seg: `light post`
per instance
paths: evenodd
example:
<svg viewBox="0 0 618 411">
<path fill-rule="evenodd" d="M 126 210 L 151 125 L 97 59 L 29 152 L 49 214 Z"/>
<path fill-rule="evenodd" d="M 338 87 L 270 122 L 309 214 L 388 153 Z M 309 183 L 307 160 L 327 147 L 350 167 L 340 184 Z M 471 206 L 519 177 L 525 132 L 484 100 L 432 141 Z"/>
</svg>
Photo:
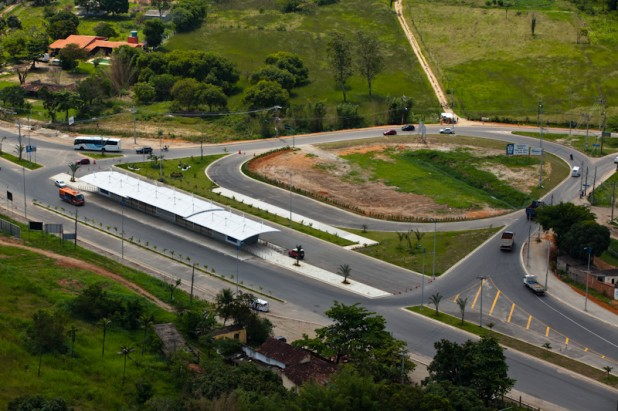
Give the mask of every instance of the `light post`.
<svg viewBox="0 0 618 411">
<path fill-rule="evenodd" d="M 192 268 L 191 284 L 190 295 L 190 306 L 192 306 L 193 294 L 194 283 L 194 279 L 195 269 L 196 263 L 193 263 Z"/>
<path fill-rule="evenodd" d="M 543 188 L 543 174 L 542 170 L 543 164 L 543 131 L 542 129 L 540 117 L 542 112 L 543 106 L 543 105 L 540 99 L 539 98 L 538 107 L 538 120 L 540 135 L 540 157 L 539 180 L 539 188 Z"/>
<path fill-rule="evenodd" d="M 424 288 L 425 268 L 425 260 L 426 250 L 423 246 L 422 253 L 423 251 L 422 269 L 422 273 L 421 282 L 422 280 L 421 287 L 421 307 L 424 307 Z"/>
<path fill-rule="evenodd" d="M 433 263 L 432 276 L 432 280 L 435 280 L 436 270 L 436 251 L 437 231 L 437 221 L 438 220 L 434 219 L 434 235 L 433 254 Z"/>
<path fill-rule="evenodd" d="M 548 275 L 550 264 L 550 254 L 551 244 L 550 240 L 547 240 L 547 264 L 546 269 L 545 288 L 546 292 L 548 288 Z"/>
<path fill-rule="evenodd" d="M 125 198 L 122 198 L 121 203 L 121 259 L 124 259 L 124 208 Z"/>
<path fill-rule="evenodd" d="M 588 291 L 588 281 L 590 273 L 590 266 L 591 256 L 593 249 L 592 247 L 584 247 L 584 252 L 585 250 L 588 254 L 588 259 L 586 277 L 585 299 L 584 311 L 587 311 Z"/>
<path fill-rule="evenodd" d="M 132 115 L 133 114 L 134 132 L 134 144 L 136 144 L 136 119 L 137 109 L 134 105 L 131 110 Z"/>
<path fill-rule="evenodd" d="M 483 328 L 483 289 L 484 280 L 488 279 L 487 278 L 486 276 L 476 276 L 478 277 L 476 278 L 481 280 L 480 297 L 480 327 Z"/>
<path fill-rule="evenodd" d="M 239 284 L 239 250 L 243 243 L 242 241 L 238 241 L 237 239 L 237 255 L 236 274 L 236 294 L 238 294 Z"/>
<path fill-rule="evenodd" d="M 402 98 L 403 106 L 401 118 L 401 124 L 403 125 L 406 112 L 408 111 L 407 103 L 407 99 L 405 95 L 403 95 Z"/>
<path fill-rule="evenodd" d="M 289 197 L 289 207 L 290 213 L 289 222 L 289 226 L 291 226 L 292 220 L 292 173 L 290 172 L 288 172 L 289 176 L 289 192 L 290 196 Z"/>
</svg>

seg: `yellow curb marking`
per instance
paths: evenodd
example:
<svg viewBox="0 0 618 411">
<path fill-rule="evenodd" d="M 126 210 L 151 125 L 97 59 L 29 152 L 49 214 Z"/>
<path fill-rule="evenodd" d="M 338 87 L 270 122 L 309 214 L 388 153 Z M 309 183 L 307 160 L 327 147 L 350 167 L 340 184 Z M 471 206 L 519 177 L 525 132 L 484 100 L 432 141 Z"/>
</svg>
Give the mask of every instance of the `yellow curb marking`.
<svg viewBox="0 0 618 411">
<path fill-rule="evenodd" d="M 507 319 L 507 323 L 510 323 L 511 321 L 512 315 L 514 311 L 516 305 L 513 303 L 509 314 Z"/>
<path fill-rule="evenodd" d="M 492 314 L 494 309 L 500 295 L 500 290 L 498 290 L 494 299 L 490 310 L 489 313 L 490 317 Z"/>
<path fill-rule="evenodd" d="M 548 326 L 547 325 L 545 334 L 546 338 L 548 336 L 550 331 L 550 327 Z"/>
<path fill-rule="evenodd" d="M 475 306 L 478 298 L 480 294 L 482 289 L 482 285 L 480 285 L 478 290 L 476 294 L 472 304 L 471 309 L 474 309 Z"/>
<path fill-rule="evenodd" d="M 460 293 L 459 293 L 454 297 L 453 302 L 457 302 L 458 299 L 460 295 Z"/>
<path fill-rule="evenodd" d="M 529 329 L 531 321 L 532 321 L 532 317 L 530 314 L 528 320 L 526 327 L 527 331 Z"/>
</svg>

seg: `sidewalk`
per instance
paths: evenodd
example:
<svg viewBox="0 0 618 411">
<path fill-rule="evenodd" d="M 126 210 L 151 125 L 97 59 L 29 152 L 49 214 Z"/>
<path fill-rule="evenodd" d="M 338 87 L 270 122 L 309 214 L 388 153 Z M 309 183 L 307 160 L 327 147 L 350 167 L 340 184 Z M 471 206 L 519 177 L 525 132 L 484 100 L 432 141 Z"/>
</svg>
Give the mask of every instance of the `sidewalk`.
<svg viewBox="0 0 618 411">
<path fill-rule="evenodd" d="M 528 260 L 527 253 L 527 246 L 524 246 L 521 258 L 522 260 L 522 265 L 528 274 L 536 275 L 539 282 L 544 285 L 547 272 L 547 293 L 550 297 L 555 298 L 577 310 L 584 312 L 585 297 L 572 289 L 569 285 L 561 281 L 557 275 L 550 269 L 548 274 L 547 263 L 547 255 L 548 239 L 541 235 L 541 242 L 538 241 L 538 231 L 531 239 L 530 255 Z M 587 308 L 587 314 L 608 324 L 615 327 L 618 322 L 618 316 L 597 304 L 588 297 Z"/>
</svg>

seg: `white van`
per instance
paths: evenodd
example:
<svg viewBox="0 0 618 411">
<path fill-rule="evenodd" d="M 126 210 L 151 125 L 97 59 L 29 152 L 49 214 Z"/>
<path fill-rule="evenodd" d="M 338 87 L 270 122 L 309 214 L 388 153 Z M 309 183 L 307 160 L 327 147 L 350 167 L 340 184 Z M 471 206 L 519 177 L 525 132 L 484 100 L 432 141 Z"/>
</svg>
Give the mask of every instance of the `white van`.
<svg viewBox="0 0 618 411">
<path fill-rule="evenodd" d="M 580 172 L 580 168 L 579 166 L 576 166 L 572 167 L 572 177 L 580 177 L 581 173 Z"/>
</svg>

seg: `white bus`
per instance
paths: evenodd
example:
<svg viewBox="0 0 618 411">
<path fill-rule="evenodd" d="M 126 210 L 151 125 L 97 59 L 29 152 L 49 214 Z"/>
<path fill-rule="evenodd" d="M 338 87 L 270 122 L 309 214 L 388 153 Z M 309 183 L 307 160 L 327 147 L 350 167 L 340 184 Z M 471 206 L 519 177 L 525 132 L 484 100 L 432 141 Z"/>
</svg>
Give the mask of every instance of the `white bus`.
<svg viewBox="0 0 618 411">
<path fill-rule="evenodd" d="M 121 140 L 116 138 L 110 138 L 98 136 L 91 137 L 81 136 L 74 139 L 74 149 L 77 150 L 102 151 L 109 152 L 117 152 L 121 151 Z"/>
</svg>

